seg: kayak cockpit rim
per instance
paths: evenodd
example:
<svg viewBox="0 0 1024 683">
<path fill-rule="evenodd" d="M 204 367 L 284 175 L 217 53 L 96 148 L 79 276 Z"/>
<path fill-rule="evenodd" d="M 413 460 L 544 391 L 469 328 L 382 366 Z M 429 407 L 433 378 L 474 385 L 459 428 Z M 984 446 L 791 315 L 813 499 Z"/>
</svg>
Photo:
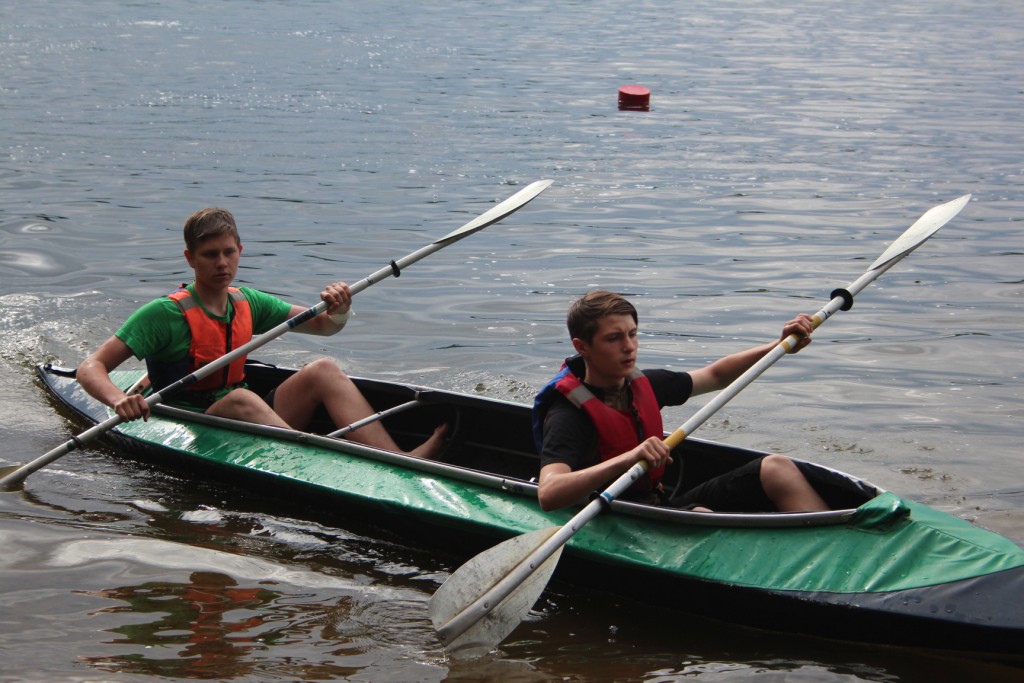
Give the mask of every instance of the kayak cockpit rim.
<svg viewBox="0 0 1024 683">
<path fill-rule="evenodd" d="M 352 441 L 315 433 L 256 424 L 198 413 L 164 404 L 155 404 L 153 408 L 153 416 L 186 425 L 190 423 L 272 439 L 311 446 L 381 462 L 391 466 L 456 480 L 536 500 L 537 492 L 536 480 L 496 473 L 464 463 L 446 462 L 442 460 L 429 460 L 371 447 Z M 857 511 L 851 506 L 824 512 L 788 513 L 767 512 L 750 513 L 696 512 L 615 499 L 609 508 L 617 513 L 664 523 L 695 526 L 754 528 L 781 528 L 841 525 L 847 523 Z M 496 406 L 503 410 L 529 409 L 521 404 L 504 400 L 473 396 L 413 385 L 354 377 L 353 382 L 399 390 L 402 395 L 436 405 L 449 403 L 463 407 L 474 405 Z M 88 419 L 95 419 L 75 406 L 66 391 L 57 385 L 65 381 L 77 388 L 74 369 L 57 367 L 48 363 L 37 366 L 37 371 L 58 399 Z M 817 469 L 855 483 L 867 491 L 866 499 L 885 492 L 880 487 L 842 472 L 814 463 L 806 463 Z M 163 444 L 126 434 L 120 427 L 114 430 L 121 436 L 153 449 L 164 448 Z M 718 448 L 733 448 L 714 442 L 692 438 L 686 440 L 690 445 Z M 251 469 L 275 476 L 289 477 L 269 468 L 246 465 Z M 567 518 L 579 510 L 578 505 L 558 511 Z M 109 409 L 94 401 L 96 406 L 110 414 Z M 488 445 L 489 450 L 500 451 L 500 447 Z M 265 368 L 275 370 L 279 368 L 260 364 Z M 315 486 L 316 481 L 302 481 Z"/>
<path fill-rule="evenodd" d="M 183 422 L 191 422 L 270 438 L 311 445 L 371 459 L 392 465 L 450 478 L 535 499 L 537 494 L 536 482 L 502 476 L 465 466 L 420 458 L 368 446 L 351 441 L 306 432 L 244 422 L 190 411 L 165 405 L 159 404 L 154 407 L 154 413 Z M 623 514 L 676 524 L 725 527 L 774 528 L 837 525 L 847 523 L 857 510 L 851 508 L 824 512 L 756 513 L 750 514 L 688 511 L 627 501 L 616 500 L 611 503 L 611 510 Z"/>
</svg>

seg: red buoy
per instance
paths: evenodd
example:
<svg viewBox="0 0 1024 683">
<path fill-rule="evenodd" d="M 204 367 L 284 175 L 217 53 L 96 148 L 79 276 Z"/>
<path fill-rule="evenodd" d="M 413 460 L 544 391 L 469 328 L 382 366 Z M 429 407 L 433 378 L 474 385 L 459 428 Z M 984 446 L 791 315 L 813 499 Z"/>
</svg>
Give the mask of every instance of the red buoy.
<svg viewBox="0 0 1024 683">
<path fill-rule="evenodd" d="M 650 92 L 649 88 L 637 85 L 627 85 L 620 87 L 618 93 L 618 108 L 621 110 L 638 110 L 645 111 L 649 110 Z"/>
</svg>

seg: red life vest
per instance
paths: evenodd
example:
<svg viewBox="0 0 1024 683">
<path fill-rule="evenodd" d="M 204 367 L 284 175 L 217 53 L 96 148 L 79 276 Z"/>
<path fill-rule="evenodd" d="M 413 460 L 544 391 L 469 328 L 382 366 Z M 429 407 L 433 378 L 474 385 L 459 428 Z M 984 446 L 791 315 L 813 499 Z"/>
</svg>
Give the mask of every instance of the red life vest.
<svg viewBox="0 0 1024 683">
<path fill-rule="evenodd" d="M 640 370 L 635 370 L 628 379 L 632 397 L 631 410 L 620 410 L 613 408 L 597 397 L 587 388 L 575 373 L 567 371 L 557 378 L 554 387 L 574 405 L 586 413 L 598 432 L 599 454 L 602 460 L 608 460 L 633 448 L 650 436 L 663 436 L 663 424 L 659 406 L 649 380 Z M 638 481 L 631 491 L 635 494 L 656 487 L 664 473 L 664 465 L 649 472 L 647 486 L 636 486 L 645 480 Z"/>
<path fill-rule="evenodd" d="M 187 375 L 217 359 L 251 340 L 253 330 L 251 309 L 248 301 L 239 289 L 231 287 L 228 294 L 233 310 L 229 324 L 211 318 L 187 288 L 168 295 L 177 304 L 190 328 L 191 336 Z M 242 356 L 223 368 L 221 372 L 211 374 L 187 388 L 192 391 L 211 391 L 239 384 L 245 380 L 244 368 L 246 357 Z"/>
</svg>

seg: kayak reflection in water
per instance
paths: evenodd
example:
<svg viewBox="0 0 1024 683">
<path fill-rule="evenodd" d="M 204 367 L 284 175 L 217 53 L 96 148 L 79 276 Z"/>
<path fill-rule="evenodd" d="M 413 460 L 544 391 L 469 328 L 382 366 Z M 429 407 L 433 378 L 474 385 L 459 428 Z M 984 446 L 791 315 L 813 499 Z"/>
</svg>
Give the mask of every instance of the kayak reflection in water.
<svg viewBox="0 0 1024 683">
<path fill-rule="evenodd" d="M 177 658 L 141 658 L 134 655 L 90 657 L 85 661 L 100 668 L 128 673 L 146 673 L 179 677 L 228 679 L 253 673 L 253 664 L 245 662 L 252 649 L 264 649 L 269 634 L 263 633 L 264 619 L 257 614 L 280 595 L 263 588 L 238 588 L 234 579 L 220 573 L 198 571 L 191 574 L 189 584 L 153 583 L 98 591 L 95 595 L 127 602 L 129 606 L 100 610 L 96 613 L 128 612 L 139 615 L 159 613 L 161 618 L 153 622 L 124 625 L 110 630 L 123 636 L 116 644 L 132 644 L 155 648 L 154 652 L 168 652 L 168 646 L 178 645 Z M 236 613 L 235 622 L 224 619 L 228 613 Z M 242 617 L 246 612 L 253 616 Z"/>
</svg>

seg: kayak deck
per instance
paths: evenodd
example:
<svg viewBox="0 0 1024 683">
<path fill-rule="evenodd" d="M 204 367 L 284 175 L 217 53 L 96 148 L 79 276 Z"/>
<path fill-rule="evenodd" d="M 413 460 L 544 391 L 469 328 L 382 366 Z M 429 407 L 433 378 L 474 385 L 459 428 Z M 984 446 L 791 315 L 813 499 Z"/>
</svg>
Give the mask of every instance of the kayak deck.
<svg viewBox="0 0 1024 683">
<path fill-rule="evenodd" d="M 721 514 L 680 511 L 620 501 L 573 536 L 557 573 L 578 583 L 613 590 L 634 597 L 661 595 L 658 603 L 741 623 L 857 640 L 926 646 L 938 642 L 960 650 L 1015 652 L 1024 633 L 1024 614 L 1017 603 L 1024 580 L 1024 551 L 1006 539 L 945 514 L 905 500 L 847 474 L 811 463 L 797 462 L 826 500 L 839 509 L 824 513 Z M 155 418 L 120 425 L 109 435 L 120 447 L 164 464 L 179 462 L 221 473 L 235 486 L 259 483 L 279 495 L 295 490 L 302 501 L 323 500 L 333 509 L 345 508 L 421 539 L 429 532 L 431 547 L 466 554 L 518 534 L 565 523 L 576 509 L 543 512 L 536 501 L 537 456 L 533 451 L 529 406 L 377 380 L 354 380 L 377 411 L 409 405 L 382 419 L 402 448 L 420 443 L 441 421 L 449 424 L 449 440 L 438 461 L 428 461 L 363 446 L 326 435 L 338 429 L 322 415 L 309 433 L 234 422 L 155 405 Z M 673 454 L 684 469 L 668 471 L 667 483 L 684 487 L 764 454 L 760 452 L 689 438 Z M 109 417 L 109 410 L 83 393 L 70 371 L 40 366 L 38 374 L 60 400 L 92 423 Z M 253 364 L 246 372 L 257 392 L 277 385 L 291 370 Z M 143 373 L 128 371 L 113 374 L 119 386 L 128 386 Z"/>
</svg>

